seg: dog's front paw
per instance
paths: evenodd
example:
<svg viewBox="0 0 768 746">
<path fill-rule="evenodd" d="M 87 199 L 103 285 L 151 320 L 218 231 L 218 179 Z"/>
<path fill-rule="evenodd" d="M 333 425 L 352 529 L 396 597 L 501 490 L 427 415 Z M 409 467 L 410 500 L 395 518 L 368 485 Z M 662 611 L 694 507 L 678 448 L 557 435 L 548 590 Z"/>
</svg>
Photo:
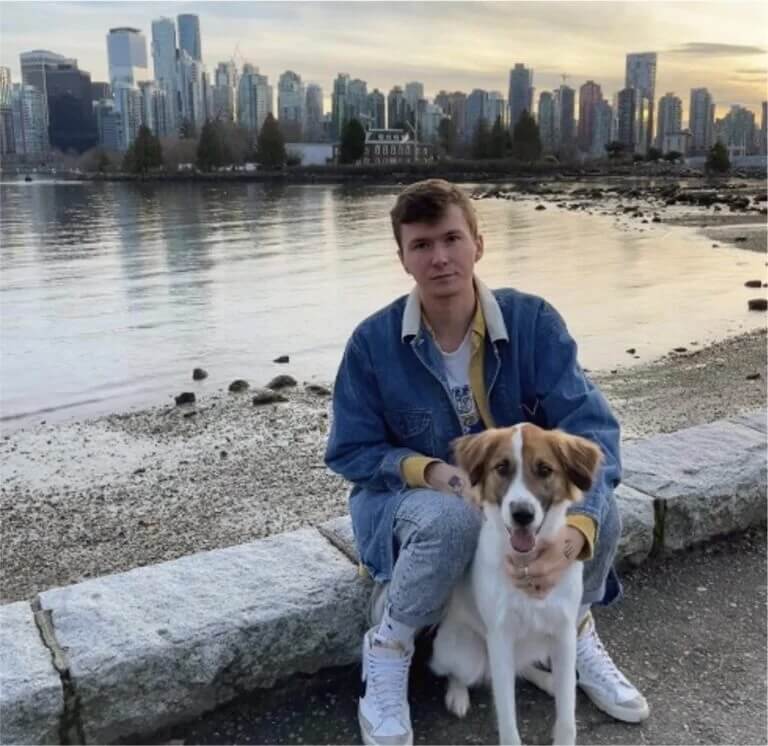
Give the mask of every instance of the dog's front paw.
<svg viewBox="0 0 768 746">
<path fill-rule="evenodd" d="M 567 721 L 556 721 L 553 731 L 553 744 L 556 746 L 574 746 L 576 742 L 576 726 L 575 721 L 565 722 Z"/>
<path fill-rule="evenodd" d="M 445 698 L 445 703 L 448 710 L 460 718 L 463 718 L 468 712 L 470 705 L 470 700 L 468 688 L 457 681 L 452 679 L 448 685 Z"/>
</svg>

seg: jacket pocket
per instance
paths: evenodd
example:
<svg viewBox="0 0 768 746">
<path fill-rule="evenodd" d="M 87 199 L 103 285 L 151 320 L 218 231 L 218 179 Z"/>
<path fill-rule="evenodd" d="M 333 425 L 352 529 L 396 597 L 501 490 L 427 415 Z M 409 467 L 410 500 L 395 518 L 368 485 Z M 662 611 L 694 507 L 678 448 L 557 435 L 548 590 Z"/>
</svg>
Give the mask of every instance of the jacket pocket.
<svg viewBox="0 0 768 746">
<path fill-rule="evenodd" d="M 398 445 L 411 448 L 427 455 L 434 455 L 434 435 L 432 413 L 428 410 L 394 410 L 386 413 L 385 417 Z"/>
</svg>

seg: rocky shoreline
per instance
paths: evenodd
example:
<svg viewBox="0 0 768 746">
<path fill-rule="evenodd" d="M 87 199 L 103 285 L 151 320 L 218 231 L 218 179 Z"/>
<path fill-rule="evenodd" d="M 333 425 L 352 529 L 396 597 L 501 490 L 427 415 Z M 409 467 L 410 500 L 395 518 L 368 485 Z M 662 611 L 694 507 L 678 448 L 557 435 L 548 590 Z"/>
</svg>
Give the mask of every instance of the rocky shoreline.
<svg viewBox="0 0 768 746">
<path fill-rule="evenodd" d="M 192 403 L 159 407 L 61 425 L 38 424 L 5 436 L 0 443 L 4 482 L 0 494 L 2 557 L 0 592 L 3 603 L 30 597 L 41 590 L 206 550 L 240 543 L 319 522 L 346 513 L 346 485 L 324 467 L 323 454 L 329 414 L 329 392 L 322 387 L 298 383 L 277 388 L 286 401 L 255 405 L 260 394 L 252 388 L 207 396 Z M 617 371 L 594 371 L 589 374 L 604 391 L 622 422 L 625 440 L 708 422 L 766 407 L 765 373 L 766 333 L 759 331 L 728 339 L 700 349 L 671 353 L 658 361 Z"/>
</svg>

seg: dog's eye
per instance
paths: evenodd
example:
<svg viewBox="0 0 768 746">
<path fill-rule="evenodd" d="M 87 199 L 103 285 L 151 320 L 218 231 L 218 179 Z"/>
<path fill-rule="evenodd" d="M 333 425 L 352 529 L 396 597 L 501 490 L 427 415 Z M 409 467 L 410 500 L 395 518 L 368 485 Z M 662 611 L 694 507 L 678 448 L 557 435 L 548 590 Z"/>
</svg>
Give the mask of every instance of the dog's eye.
<svg viewBox="0 0 768 746">
<path fill-rule="evenodd" d="M 549 477 L 553 473 L 553 469 L 546 463 L 541 461 L 536 464 L 536 474 L 538 477 L 545 478 Z"/>
<path fill-rule="evenodd" d="M 494 469 L 500 476 L 504 477 L 508 477 L 510 473 L 510 464 L 508 460 L 504 459 L 495 465 Z"/>
</svg>

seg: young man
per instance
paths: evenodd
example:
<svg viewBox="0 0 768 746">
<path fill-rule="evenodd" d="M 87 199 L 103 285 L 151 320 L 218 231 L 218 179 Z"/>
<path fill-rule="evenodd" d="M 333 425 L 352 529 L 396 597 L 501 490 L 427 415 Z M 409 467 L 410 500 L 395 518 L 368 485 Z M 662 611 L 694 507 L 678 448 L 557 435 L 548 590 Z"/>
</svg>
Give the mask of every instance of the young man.
<svg viewBox="0 0 768 746">
<path fill-rule="evenodd" d="M 621 720 L 638 723 L 650 714 L 646 701 L 615 666 L 599 640 L 589 610 L 593 603 L 607 604 L 619 599 L 622 590 L 612 567 L 621 527 L 613 490 L 620 481 L 619 427 L 604 397 L 585 376 L 576 359 L 576 345 L 558 313 L 542 299 L 510 289 L 489 291 L 473 273 L 485 250 L 473 206 L 463 191 L 446 181 L 434 179 L 412 184 L 399 195 L 391 215 L 400 262 L 416 283 L 413 291 L 360 323 L 347 345 L 334 388 L 332 426 L 326 453 L 326 464 L 351 482 L 350 511 L 361 560 L 377 584 L 371 606 L 380 608 L 363 640 L 363 676 L 367 685 L 358 707 L 364 744 L 413 744 L 407 693 L 408 674 L 416 633 L 439 622 L 452 589 L 473 559 L 481 518 L 466 499 L 470 487 L 467 475 L 450 463 L 450 442 L 461 435 L 526 421 L 584 436 L 602 447 L 604 462 L 593 489 L 571 510 L 565 530 L 524 567 L 510 557 L 508 567 L 512 582 L 532 594 L 546 595 L 572 561 L 584 560 L 584 591 L 577 656 L 579 685 L 599 708 Z"/>
</svg>

